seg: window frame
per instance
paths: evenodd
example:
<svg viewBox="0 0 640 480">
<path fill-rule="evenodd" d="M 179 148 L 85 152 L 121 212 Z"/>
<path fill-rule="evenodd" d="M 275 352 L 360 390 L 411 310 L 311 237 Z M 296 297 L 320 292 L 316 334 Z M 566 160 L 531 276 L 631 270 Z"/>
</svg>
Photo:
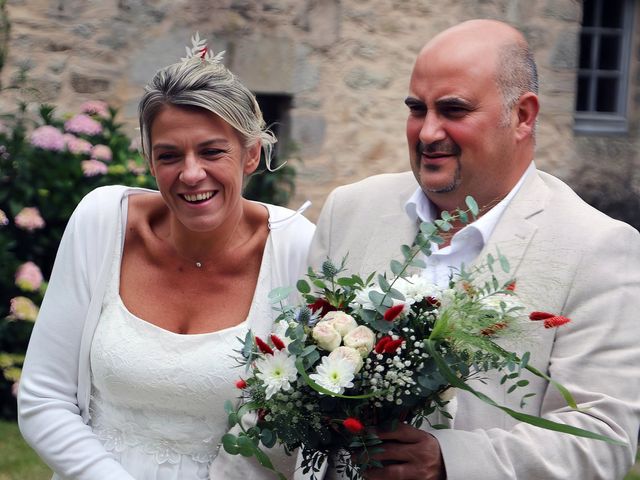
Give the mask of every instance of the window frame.
<svg viewBox="0 0 640 480">
<path fill-rule="evenodd" d="M 576 87 L 576 100 L 574 108 L 574 132 L 581 134 L 628 134 L 628 111 L 630 71 L 630 66 L 635 14 L 635 0 L 623 0 L 622 9 L 623 22 L 622 27 L 622 35 L 620 49 L 620 69 L 614 71 L 619 83 L 619 91 L 617 97 L 616 112 L 577 111 L 577 97 L 578 91 Z M 597 26 L 581 27 L 580 36 L 586 30 L 593 32 L 592 39 L 599 42 L 602 35 L 611 29 L 605 27 Z M 581 73 L 588 73 L 591 85 L 598 76 L 598 68 L 580 69 L 579 61 L 576 70 L 576 84 Z M 591 86 L 589 94 L 589 104 L 593 105 L 597 87 Z M 599 46 L 591 49 L 591 64 L 596 66 L 596 56 Z M 607 0 L 597 0 L 596 15 L 601 11 Z"/>
</svg>

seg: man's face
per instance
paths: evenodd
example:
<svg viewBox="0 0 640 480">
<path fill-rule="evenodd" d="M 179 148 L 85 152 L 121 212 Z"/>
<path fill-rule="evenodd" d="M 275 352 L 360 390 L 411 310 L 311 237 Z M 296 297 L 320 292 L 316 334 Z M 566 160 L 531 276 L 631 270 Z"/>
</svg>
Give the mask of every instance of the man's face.
<svg viewBox="0 0 640 480">
<path fill-rule="evenodd" d="M 411 167 L 417 180 L 425 194 L 440 207 L 450 209 L 456 206 L 462 206 L 466 195 L 473 195 L 481 206 L 486 205 L 505 196 L 517 181 L 521 173 L 513 158 L 515 146 L 514 123 L 511 116 L 505 126 L 502 96 L 495 82 L 494 59 L 479 57 L 470 50 L 465 51 L 464 47 L 456 48 L 455 44 L 424 49 L 418 58 L 411 77 L 409 95 L 406 100 L 409 112 L 406 128 Z"/>
</svg>

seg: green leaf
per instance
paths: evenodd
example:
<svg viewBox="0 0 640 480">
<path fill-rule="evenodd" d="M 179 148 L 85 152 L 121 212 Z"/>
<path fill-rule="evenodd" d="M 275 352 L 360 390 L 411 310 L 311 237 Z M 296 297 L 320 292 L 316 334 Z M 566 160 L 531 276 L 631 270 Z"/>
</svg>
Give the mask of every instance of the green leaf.
<svg viewBox="0 0 640 480">
<path fill-rule="evenodd" d="M 232 455 L 239 455 L 239 449 L 237 443 L 237 438 L 234 434 L 227 433 L 222 436 L 221 440 L 224 450 L 228 453 Z"/>
<path fill-rule="evenodd" d="M 397 289 L 391 288 L 390 288 L 387 293 L 391 298 L 396 299 L 401 301 L 405 301 L 406 299 L 404 295 L 399 291 Z"/>
<path fill-rule="evenodd" d="M 286 299 L 294 290 L 290 287 L 277 287 L 269 292 L 268 297 L 271 303 L 279 303 Z"/>
<path fill-rule="evenodd" d="M 426 264 L 423 260 L 419 259 L 413 259 L 409 264 L 409 266 L 417 268 L 426 268 Z"/>
<path fill-rule="evenodd" d="M 311 289 L 309 284 L 306 280 L 302 279 L 298 281 L 296 285 L 299 292 L 303 294 L 307 294 L 310 293 Z"/>
<path fill-rule="evenodd" d="M 509 262 L 507 258 L 501 254 L 499 254 L 499 261 L 502 269 L 504 273 L 509 273 L 510 269 L 510 267 Z"/>
<path fill-rule="evenodd" d="M 390 265 L 391 270 L 393 274 L 397 276 L 401 273 L 404 268 L 403 264 L 396 260 L 391 260 Z"/>
<path fill-rule="evenodd" d="M 262 429 L 260 433 L 260 440 L 265 447 L 270 448 L 274 446 L 277 438 L 273 431 L 269 429 Z"/>
<path fill-rule="evenodd" d="M 401 250 L 403 255 L 405 259 L 409 259 L 413 255 L 411 247 L 408 246 L 403 244 L 401 247 Z"/>
<path fill-rule="evenodd" d="M 422 222 L 420 225 L 420 230 L 424 235 L 429 236 L 430 236 L 437 232 L 437 226 L 430 222 Z"/>
<path fill-rule="evenodd" d="M 437 365 L 439 370 L 448 382 L 453 386 L 461 389 L 467 391 L 486 403 L 503 411 L 515 419 L 528 424 L 545 429 L 558 432 L 567 433 L 576 436 L 600 440 L 612 444 L 623 446 L 627 446 L 626 443 L 612 438 L 573 426 L 552 421 L 542 418 L 516 411 L 504 406 L 498 404 L 488 396 L 474 389 L 458 377 L 449 367 L 435 347 L 435 343 L 426 339 L 425 344 L 428 351 L 433 358 Z"/>
<path fill-rule="evenodd" d="M 378 283 L 381 289 L 385 292 L 389 291 L 390 285 L 385 276 L 381 275 L 378 275 Z"/>
<path fill-rule="evenodd" d="M 479 210 L 478 206 L 474 198 L 470 196 L 465 197 L 465 202 L 470 211 L 474 218 L 478 217 Z"/>
<path fill-rule="evenodd" d="M 248 457 L 253 456 L 256 449 L 251 439 L 244 435 L 240 435 L 237 440 L 238 453 L 243 456 Z"/>
<path fill-rule="evenodd" d="M 447 231 L 451 230 L 452 226 L 449 222 L 442 220 L 435 220 L 434 224 L 436 224 L 440 231 L 447 232 Z"/>
</svg>

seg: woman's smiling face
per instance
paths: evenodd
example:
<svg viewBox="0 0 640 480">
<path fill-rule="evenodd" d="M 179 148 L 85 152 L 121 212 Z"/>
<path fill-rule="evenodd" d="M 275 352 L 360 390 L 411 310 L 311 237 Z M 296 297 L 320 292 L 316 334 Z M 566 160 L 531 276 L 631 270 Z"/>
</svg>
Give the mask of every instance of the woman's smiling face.
<svg viewBox="0 0 640 480">
<path fill-rule="evenodd" d="M 209 111 L 200 108 L 169 105 L 163 108 L 156 116 L 151 127 L 151 170 L 163 198 L 176 220 L 189 230 L 196 232 L 212 231 L 224 224 L 227 219 L 236 218 L 241 212 L 243 178 L 254 171 L 260 159 L 260 143 L 250 147 L 245 147 L 238 133 L 227 123 Z"/>
</svg>

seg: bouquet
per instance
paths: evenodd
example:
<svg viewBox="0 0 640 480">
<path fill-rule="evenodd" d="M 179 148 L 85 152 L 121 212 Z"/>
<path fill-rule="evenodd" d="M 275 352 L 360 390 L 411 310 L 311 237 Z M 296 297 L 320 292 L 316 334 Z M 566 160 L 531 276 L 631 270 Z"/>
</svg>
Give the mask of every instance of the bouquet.
<svg viewBox="0 0 640 480">
<path fill-rule="evenodd" d="M 613 442 L 601 435 L 520 412 L 501 406 L 469 385 L 468 380 L 482 377 L 483 373 L 494 370 L 502 372 L 502 381 L 510 384 L 508 393 L 527 388 L 528 381 L 519 377 L 523 369 L 544 378 L 560 390 L 570 407 L 578 408 L 571 395 L 564 387 L 529 365 L 529 353 L 519 356 L 499 345 L 498 339 L 521 339 L 530 334 L 532 328 L 554 328 L 570 322 L 568 318 L 544 312 L 527 312 L 517 296 L 515 279 L 499 282 L 497 269 L 503 275 L 509 272 L 509 262 L 502 254 L 488 255 L 485 262 L 470 269 L 462 268 L 452 276 L 446 288 L 439 288 L 408 272 L 412 267 L 425 268 L 419 254 L 430 255 L 432 243 L 443 243 L 441 233 L 450 230 L 454 221 L 466 223 L 477 215 L 477 204 L 468 196 L 468 210 L 446 213 L 433 223 L 423 223 L 412 246 L 402 246 L 403 262 L 392 260 L 390 264 L 391 278 L 373 273 L 364 278 L 356 274 L 345 275 L 344 259 L 339 266 L 327 258 L 319 272 L 309 269 L 308 280 L 300 280 L 296 286 L 306 303 L 294 307 L 284 303 L 292 289 L 279 288 L 270 293 L 271 299 L 279 314 L 272 332 L 266 339 L 247 333 L 238 352 L 238 362 L 247 369 L 237 384 L 242 393 L 239 407 L 226 403 L 230 426 L 237 426 L 239 434 L 227 433 L 222 439 L 223 448 L 230 454 L 255 455 L 264 467 L 276 470 L 259 444 L 270 447 L 280 442 L 288 452 L 300 448 L 303 473 L 316 473 L 329 456 L 339 472 L 351 480 L 360 479 L 362 470 L 381 465 L 372 456 L 381 449 L 381 442 L 371 427 L 392 428 L 401 420 L 418 427 L 426 423 L 433 428 L 446 428 L 451 415 L 448 408 L 457 388 L 465 390 L 521 421 L 552 430 Z M 258 414 L 255 426 L 245 426 L 241 420 L 249 411 Z M 357 463 L 353 463 L 351 453 L 359 451 Z M 523 392 L 521 404 L 532 394 Z"/>
</svg>

